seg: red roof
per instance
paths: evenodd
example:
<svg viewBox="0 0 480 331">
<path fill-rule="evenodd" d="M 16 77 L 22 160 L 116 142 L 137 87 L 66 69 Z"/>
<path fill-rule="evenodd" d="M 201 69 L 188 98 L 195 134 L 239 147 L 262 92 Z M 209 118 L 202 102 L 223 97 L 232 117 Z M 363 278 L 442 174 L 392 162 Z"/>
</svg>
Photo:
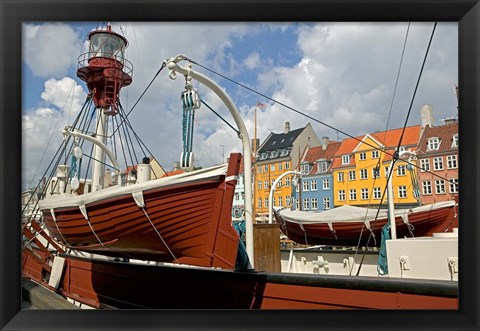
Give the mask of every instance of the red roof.
<svg viewBox="0 0 480 331">
<path fill-rule="evenodd" d="M 406 127 L 404 132 L 402 128 L 387 130 L 388 131 L 376 132 L 369 135 L 387 147 L 397 147 L 401 137 L 402 137 L 401 146 L 417 145 L 419 138 L 421 125 L 416 125 L 414 126 Z M 401 136 L 403 131 L 403 137 Z"/>
<path fill-rule="evenodd" d="M 184 170 L 179 169 L 177 170 L 169 171 L 164 174 L 161 178 L 175 175 L 181 174 L 185 172 Z"/>
<path fill-rule="evenodd" d="M 431 154 L 443 153 L 453 151 L 458 152 L 458 147 L 452 148 L 453 136 L 458 133 L 458 122 L 440 126 L 434 127 L 427 126 L 424 131 L 420 140 L 418 147 L 418 156 L 424 155 Z M 435 137 L 440 139 L 440 144 L 438 150 L 433 150 L 427 151 L 428 138 L 434 138 Z"/>
<path fill-rule="evenodd" d="M 331 160 L 334 158 L 336 152 L 341 144 L 340 142 L 330 141 L 327 146 L 325 150 L 322 146 L 311 147 L 308 151 L 303 161 L 301 162 L 308 162 L 313 163 L 320 159 Z M 316 174 L 318 169 L 314 166 L 309 174 L 311 175 Z"/>
</svg>

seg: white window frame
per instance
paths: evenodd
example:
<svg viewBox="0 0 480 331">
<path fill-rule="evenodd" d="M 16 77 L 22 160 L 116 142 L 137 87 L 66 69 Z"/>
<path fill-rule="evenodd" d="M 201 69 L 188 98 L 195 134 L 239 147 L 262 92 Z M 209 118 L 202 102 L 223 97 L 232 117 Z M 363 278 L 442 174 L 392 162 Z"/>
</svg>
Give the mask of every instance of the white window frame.
<svg viewBox="0 0 480 331">
<path fill-rule="evenodd" d="M 322 184 L 323 190 L 326 190 L 330 189 L 330 182 L 328 178 L 326 178 L 322 180 Z"/>
<path fill-rule="evenodd" d="M 369 193 L 368 188 L 361 188 L 361 200 L 368 200 L 369 198 Z"/>
<path fill-rule="evenodd" d="M 285 161 L 285 170 L 289 170 L 290 168 L 290 161 Z"/>
<path fill-rule="evenodd" d="M 260 173 L 258 174 L 262 173 L 262 167 L 260 164 L 257 168 L 257 173 Z"/>
<path fill-rule="evenodd" d="M 310 199 L 308 198 L 304 198 L 303 201 L 303 210 L 308 211 L 306 210 L 310 210 Z"/>
<path fill-rule="evenodd" d="M 424 158 L 426 159 L 420 159 L 421 171 L 421 172 L 425 172 L 430 171 L 430 159 L 428 158 Z"/>
<path fill-rule="evenodd" d="M 378 171 L 374 171 L 377 169 L 375 168 L 376 167 L 372 168 L 372 177 L 373 179 L 380 178 L 380 168 L 378 168 Z"/>
<path fill-rule="evenodd" d="M 318 199 L 316 198 L 312 198 L 311 201 L 311 209 L 314 210 L 318 210 Z"/>
<path fill-rule="evenodd" d="M 322 161 L 317 163 L 317 169 L 318 173 L 323 173 L 327 172 L 328 168 L 327 162 L 326 161 Z"/>
<path fill-rule="evenodd" d="M 452 137 L 452 144 L 451 148 L 458 148 L 459 145 L 458 134 L 454 134 Z"/>
<path fill-rule="evenodd" d="M 440 146 L 440 138 L 436 137 L 432 137 L 427 140 L 427 151 L 438 150 Z"/>
<path fill-rule="evenodd" d="M 262 208 L 262 200 L 263 202 L 262 198 L 258 198 L 257 203 L 257 208 Z"/>
<path fill-rule="evenodd" d="M 366 160 L 366 152 L 360 152 L 359 155 L 359 160 Z"/>
<path fill-rule="evenodd" d="M 342 158 L 342 165 L 350 164 L 350 155 L 343 155 Z"/>
<path fill-rule="evenodd" d="M 422 184 L 422 194 L 425 195 L 432 195 L 433 191 L 432 190 L 432 185 L 431 181 L 423 181 Z"/>
<path fill-rule="evenodd" d="M 398 197 L 401 198 L 407 198 L 407 187 L 403 185 L 402 185 L 398 187 Z"/>
<path fill-rule="evenodd" d="M 330 198 L 328 197 L 324 197 L 323 200 L 323 210 L 327 210 L 331 208 L 330 205 Z"/>
<path fill-rule="evenodd" d="M 345 172 L 341 171 L 337 173 L 337 181 L 340 182 L 344 182 L 344 173 Z"/>
<path fill-rule="evenodd" d="M 458 178 L 453 178 L 449 180 L 449 193 L 456 193 L 460 192 L 458 190 L 459 185 L 458 184 Z"/>
<path fill-rule="evenodd" d="M 350 189 L 349 192 L 349 200 L 353 201 L 357 200 L 357 194 L 356 189 Z"/>
<path fill-rule="evenodd" d="M 268 180 L 264 180 L 264 189 L 269 189 L 269 184 Z"/>
<path fill-rule="evenodd" d="M 438 194 L 446 194 L 445 181 L 442 179 L 438 180 L 435 180 L 435 193 Z"/>
<path fill-rule="evenodd" d="M 406 176 L 406 166 L 404 165 L 399 165 L 397 168 L 397 176 Z"/>
<path fill-rule="evenodd" d="M 381 199 L 382 192 L 380 187 L 374 187 L 373 190 L 373 199 Z"/>
<path fill-rule="evenodd" d="M 313 191 L 317 191 L 317 182 L 315 179 L 311 181 L 310 190 Z"/>
<path fill-rule="evenodd" d="M 285 201 L 286 207 L 289 207 L 291 204 L 291 198 L 290 196 L 286 196 Z"/>
<path fill-rule="evenodd" d="M 282 165 L 282 162 L 278 162 L 277 167 L 277 168 L 280 172 L 283 168 Z"/>
<path fill-rule="evenodd" d="M 363 178 L 363 180 L 368 179 L 368 170 L 366 169 L 360 169 L 360 177 L 361 181 Z"/>
<path fill-rule="evenodd" d="M 291 181 L 289 177 L 286 177 L 285 180 L 285 187 L 290 187 L 290 185 Z"/>
<path fill-rule="evenodd" d="M 357 180 L 356 179 L 356 171 L 354 170 L 350 170 L 348 173 L 349 181 Z"/>
<path fill-rule="evenodd" d="M 302 186 L 303 192 L 305 192 L 309 191 L 309 181 L 305 180 L 303 181 L 302 182 Z"/>
<path fill-rule="evenodd" d="M 338 201 L 345 201 L 346 197 L 346 195 L 345 190 L 339 190 L 338 193 Z"/>
<path fill-rule="evenodd" d="M 443 162 L 443 157 L 439 156 L 441 157 L 435 157 L 433 158 L 434 170 L 437 171 L 442 170 L 444 169 Z"/>
<path fill-rule="evenodd" d="M 371 152 L 371 157 L 372 159 L 376 159 L 379 158 L 379 154 L 378 150 L 375 150 Z"/>
<path fill-rule="evenodd" d="M 454 169 L 458 168 L 457 155 L 449 155 L 446 157 L 447 165 L 447 169 Z"/>
</svg>

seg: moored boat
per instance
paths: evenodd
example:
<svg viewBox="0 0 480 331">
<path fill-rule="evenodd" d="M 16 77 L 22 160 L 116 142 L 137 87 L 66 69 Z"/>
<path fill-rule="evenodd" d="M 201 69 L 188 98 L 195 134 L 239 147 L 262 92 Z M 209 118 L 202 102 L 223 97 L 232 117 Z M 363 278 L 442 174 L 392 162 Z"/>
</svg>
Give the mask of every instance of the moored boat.
<svg viewBox="0 0 480 331">
<path fill-rule="evenodd" d="M 365 246 L 368 242 L 369 246 L 380 246 L 381 230 L 387 222 L 387 212 L 383 210 L 376 210 L 345 205 L 333 209 L 320 212 L 300 211 L 284 209 L 276 209 L 274 213 L 276 221 L 281 224 L 281 230 L 289 238 L 298 243 L 309 245 L 361 246 Z M 407 209 L 399 209 L 395 211 L 395 221 L 398 238 L 430 236 L 435 233 L 450 231 L 458 226 L 457 208 L 455 201 L 448 201 Z"/>
</svg>

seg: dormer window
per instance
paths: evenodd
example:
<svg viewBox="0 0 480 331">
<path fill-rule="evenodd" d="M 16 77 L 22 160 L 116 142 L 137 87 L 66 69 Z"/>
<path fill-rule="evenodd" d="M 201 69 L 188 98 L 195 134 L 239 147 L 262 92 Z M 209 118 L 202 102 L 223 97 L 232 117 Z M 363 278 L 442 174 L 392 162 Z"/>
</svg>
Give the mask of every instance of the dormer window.
<svg viewBox="0 0 480 331">
<path fill-rule="evenodd" d="M 429 138 L 427 144 L 427 151 L 434 150 L 438 150 L 440 145 L 440 139 L 437 137 L 432 137 L 434 138 Z"/>
<path fill-rule="evenodd" d="M 318 173 L 325 173 L 327 170 L 327 163 L 326 161 L 322 161 L 317 164 Z"/>
<path fill-rule="evenodd" d="M 302 164 L 301 167 L 301 173 L 304 174 L 308 174 L 310 171 L 310 166 L 307 162 L 307 164 Z"/>
<path fill-rule="evenodd" d="M 350 162 L 350 155 L 343 155 L 342 158 L 342 165 L 349 164 Z"/>
<path fill-rule="evenodd" d="M 452 140 L 453 138 L 452 145 L 451 147 L 454 148 L 458 148 L 458 143 L 459 145 L 458 138 L 458 134 L 454 134 L 456 135 L 453 135 Z"/>
</svg>

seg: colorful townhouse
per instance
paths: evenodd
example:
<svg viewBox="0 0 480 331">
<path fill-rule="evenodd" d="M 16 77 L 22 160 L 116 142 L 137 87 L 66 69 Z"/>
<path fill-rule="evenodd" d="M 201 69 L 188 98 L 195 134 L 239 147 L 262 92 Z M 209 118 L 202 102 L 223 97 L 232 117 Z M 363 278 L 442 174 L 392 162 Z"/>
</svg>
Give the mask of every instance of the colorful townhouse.
<svg viewBox="0 0 480 331">
<path fill-rule="evenodd" d="M 333 189 L 332 164 L 334 156 L 341 144 L 340 142 L 331 142 L 328 137 L 323 137 L 321 146 L 308 148 L 301 161 L 300 170 L 302 175 L 295 189 L 295 203 L 292 209 L 308 211 L 321 211 L 333 208 Z"/>
<path fill-rule="evenodd" d="M 442 201 L 454 200 L 458 195 L 459 186 L 458 177 L 458 163 L 459 165 L 458 152 L 459 141 L 458 134 L 458 121 L 451 119 L 446 119 L 444 125 L 435 127 L 430 125 L 425 127 L 418 146 L 417 159 L 417 165 L 420 169 L 419 174 L 420 198 L 421 204 L 429 204 Z"/>
<path fill-rule="evenodd" d="M 244 220 L 245 200 L 245 184 L 243 166 L 243 159 L 240 165 L 239 173 L 237 183 L 235 187 L 234 196 L 232 206 L 232 220 L 237 221 Z"/>
<path fill-rule="evenodd" d="M 288 171 L 296 170 L 300 162 L 301 155 L 303 155 L 308 147 L 320 146 L 320 141 L 317 136 L 311 125 L 309 124 L 302 128 L 290 130 L 290 122 L 285 122 L 284 133 L 271 133 L 260 146 L 256 154 L 253 173 L 254 178 L 253 183 L 253 191 L 254 215 L 261 217 L 268 216 L 269 206 L 269 197 L 271 185 L 279 176 Z M 292 187 L 292 176 L 285 176 L 278 184 L 274 193 L 273 206 L 291 207 Z"/>
<path fill-rule="evenodd" d="M 420 135 L 421 125 L 395 129 L 367 134 L 363 136 L 343 140 L 334 157 L 332 165 L 334 196 L 334 206 L 349 205 L 367 207 L 365 206 L 375 207 L 387 204 L 386 188 L 388 175 L 393 155 L 397 148 L 401 137 L 402 141 L 399 150 L 416 150 Z M 400 159 L 395 163 L 392 175 L 393 196 L 395 205 L 401 207 L 418 206 L 418 187 L 416 177 L 416 167 L 408 165 L 405 159 Z"/>
</svg>

